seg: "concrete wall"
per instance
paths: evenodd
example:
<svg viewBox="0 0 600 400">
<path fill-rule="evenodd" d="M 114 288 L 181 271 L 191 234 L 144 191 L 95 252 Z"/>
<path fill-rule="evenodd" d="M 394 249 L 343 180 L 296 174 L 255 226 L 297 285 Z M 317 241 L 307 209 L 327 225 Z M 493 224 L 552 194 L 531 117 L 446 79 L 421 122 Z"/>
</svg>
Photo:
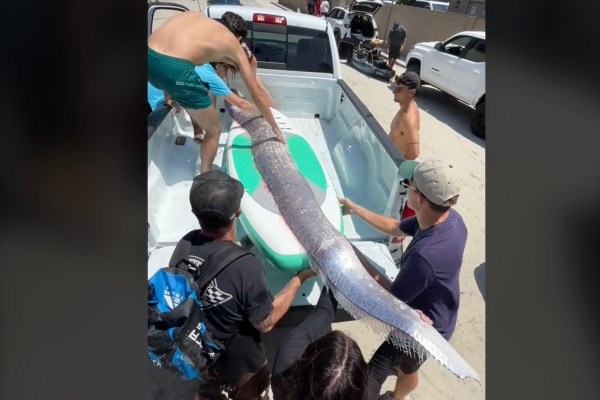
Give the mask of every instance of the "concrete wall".
<svg viewBox="0 0 600 400">
<path fill-rule="evenodd" d="M 451 12 L 469 15 L 471 15 L 472 6 L 474 8 L 474 12 L 473 16 L 485 17 L 485 0 L 451 0 L 448 11 Z"/>
<path fill-rule="evenodd" d="M 388 33 L 391 29 L 394 21 L 399 21 L 405 28 L 407 32 L 407 40 L 401 55 L 406 56 L 412 45 L 419 42 L 434 41 L 442 41 L 452 35 L 461 31 L 474 30 L 485 30 L 485 19 L 455 13 L 443 12 L 439 12 L 421 8 L 401 5 L 386 5 L 376 13 L 375 19 L 379 28 L 379 38 L 386 38 Z"/>
<path fill-rule="evenodd" d="M 407 30 L 407 39 L 401 56 L 406 55 L 414 43 L 429 41 L 441 41 L 458 32 L 470 30 L 485 30 L 485 18 L 479 18 L 451 12 L 440 12 L 408 6 L 385 4 L 374 16 L 379 29 L 379 39 L 385 39 L 395 20 L 399 21 Z M 300 8 L 301 12 L 306 13 L 306 0 L 279 0 L 279 3 L 295 10 Z M 330 0 L 331 8 L 341 5 L 349 5 L 352 0 Z M 466 4 L 469 0 L 463 0 Z"/>
</svg>

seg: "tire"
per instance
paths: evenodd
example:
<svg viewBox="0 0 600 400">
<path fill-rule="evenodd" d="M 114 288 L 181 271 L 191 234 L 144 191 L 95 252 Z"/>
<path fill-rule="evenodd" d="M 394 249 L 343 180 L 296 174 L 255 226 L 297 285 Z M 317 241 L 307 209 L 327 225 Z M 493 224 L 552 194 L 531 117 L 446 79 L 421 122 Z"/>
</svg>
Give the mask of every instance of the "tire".
<svg viewBox="0 0 600 400">
<path fill-rule="evenodd" d="M 335 30 L 337 31 L 334 31 L 334 36 L 336 44 L 337 45 L 339 45 L 340 39 L 340 35 L 339 31 Z"/>
<path fill-rule="evenodd" d="M 406 71 L 415 72 L 420 78 L 420 65 L 415 63 L 412 63 L 406 67 Z"/>
<path fill-rule="evenodd" d="M 475 113 L 472 119 L 471 124 L 471 129 L 473 134 L 481 138 L 485 139 L 485 101 L 479 104 L 476 108 Z"/>
<path fill-rule="evenodd" d="M 420 75 L 420 64 L 416 63 L 412 63 L 406 67 L 406 71 L 409 71 L 414 72 L 418 75 L 421 80 L 421 87 L 427 83 L 423 81 Z"/>
</svg>

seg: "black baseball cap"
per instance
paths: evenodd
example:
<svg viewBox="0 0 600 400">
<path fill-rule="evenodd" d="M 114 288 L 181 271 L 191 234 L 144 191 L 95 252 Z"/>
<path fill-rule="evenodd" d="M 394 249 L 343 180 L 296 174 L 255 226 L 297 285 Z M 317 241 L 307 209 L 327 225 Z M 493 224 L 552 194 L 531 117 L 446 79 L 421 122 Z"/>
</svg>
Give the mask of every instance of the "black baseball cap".
<svg viewBox="0 0 600 400">
<path fill-rule="evenodd" d="M 211 226 L 227 226 L 240 208 L 241 200 L 244 194 L 244 188 L 241 182 L 218 170 L 212 170 L 201 174 L 195 177 L 191 186 L 189 198 L 193 213 L 197 216 L 199 220 L 209 222 Z"/>
<path fill-rule="evenodd" d="M 403 87 L 407 87 L 411 89 L 419 90 L 421 83 L 420 76 L 416 73 L 411 71 L 407 71 L 400 75 L 395 77 L 395 82 L 397 86 Z"/>
</svg>

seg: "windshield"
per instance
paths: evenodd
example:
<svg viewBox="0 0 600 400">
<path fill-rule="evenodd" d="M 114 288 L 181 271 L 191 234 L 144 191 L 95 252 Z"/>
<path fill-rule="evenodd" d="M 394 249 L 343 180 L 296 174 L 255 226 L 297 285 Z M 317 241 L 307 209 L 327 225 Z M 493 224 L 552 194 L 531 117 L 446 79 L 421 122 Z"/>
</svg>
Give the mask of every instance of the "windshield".
<svg viewBox="0 0 600 400">
<path fill-rule="evenodd" d="M 446 4 L 438 4 L 432 3 L 431 6 L 432 6 L 432 10 L 437 11 L 447 12 L 448 8 L 448 5 Z"/>
</svg>

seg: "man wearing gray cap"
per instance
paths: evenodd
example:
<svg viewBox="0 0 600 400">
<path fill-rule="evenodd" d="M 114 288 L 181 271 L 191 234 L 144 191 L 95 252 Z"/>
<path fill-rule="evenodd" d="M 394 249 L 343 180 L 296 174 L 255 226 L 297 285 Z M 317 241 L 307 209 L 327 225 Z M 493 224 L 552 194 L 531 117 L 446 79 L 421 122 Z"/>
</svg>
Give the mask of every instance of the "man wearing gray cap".
<svg viewBox="0 0 600 400">
<path fill-rule="evenodd" d="M 252 254 L 248 253 L 234 260 L 202 289 L 199 297 L 205 312 L 207 326 L 216 339 L 225 344 L 226 349 L 214 366 L 203 372 L 196 399 L 225 399 L 220 391 L 225 390 L 231 399 L 258 399 L 268 388 L 270 371 L 260 333 L 268 333 L 288 310 L 301 285 L 315 274 L 310 268 L 297 273 L 274 298 L 267 287 L 265 273 L 260 261 Z M 191 231 L 179 241 L 169 263 L 173 268 L 182 262 L 191 263 L 201 271 L 210 255 L 218 251 L 228 251 L 227 258 L 234 250 L 239 252 L 239 246 L 234 242 L 236 235 L 236 219 L 241 214 L 240 207 L 244 191 L 242 183 L 220 171 L 212 170 L 196 176 L 191 186 L 189 198 L 192 211 L 199 221 L 201 229 Z"/>
<path fill-rule="evenodd" d="M 427 160 L 421 163 L 410 159 L 400 164 L 400 175 L 405 178 L 402 183 L 408 190 L 408 205 L 415 211 L 415 215 L 399 221 L 387 216 L 377 214 L 362 207 L 347 199 L 340 199 L 344 214 L 353 214 L 365 220 L 375 228 L 392 236 L 413 236 L 412 240 L 397 263 L 401 271 L 392 283 L 368 264 L 364 266 L 380 285 L 411 307 L 420 311 L 430 318 L 434 328 L 448 341 L 455 329 L 460 297 L 459 276 L 468 233 L 467 228 L 460 214 L 452 208 L 457 202 L 460 192 L 459 183 L 451 165 L 440 160 Z M 418 384 L 418 370 L 424 361 L 420 361 L 386 341 L 377 350 L 369 362 L 369 378 L 368 399 L 377 399 L 382 385 L 388 375 L 396 375 L 397 379 L 394 391 L 385 393 L 380 399 L 404 399 Z"/>
</svg>

